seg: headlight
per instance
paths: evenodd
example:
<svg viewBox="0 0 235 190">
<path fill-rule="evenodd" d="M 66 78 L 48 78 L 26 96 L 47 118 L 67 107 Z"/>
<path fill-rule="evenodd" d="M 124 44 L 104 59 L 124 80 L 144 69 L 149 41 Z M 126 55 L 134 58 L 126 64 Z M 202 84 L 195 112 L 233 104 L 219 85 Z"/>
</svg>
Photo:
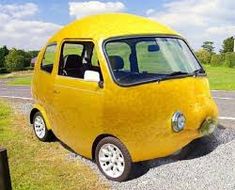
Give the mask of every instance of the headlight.
<svg viewBox="0 0 235 190">
<path fill-rule="evenodd" d="M 203 136 L 212 134 L 216 127 L 217 127 L 218 123 L 216 119 L 208 117 L 208 119 L 207 117 L 205 121 L 204 121 L 199 129 L 200 134 Z"/>
<path fill-rule="evenodd" d="M 172 128 L 175 132 L 179 132 L 183 130 L 185 126 L 185 122 L 186 120 L 183 114 L 184 113 L 179 112 L 175 112 L 172 118 Z"/>
</svg>

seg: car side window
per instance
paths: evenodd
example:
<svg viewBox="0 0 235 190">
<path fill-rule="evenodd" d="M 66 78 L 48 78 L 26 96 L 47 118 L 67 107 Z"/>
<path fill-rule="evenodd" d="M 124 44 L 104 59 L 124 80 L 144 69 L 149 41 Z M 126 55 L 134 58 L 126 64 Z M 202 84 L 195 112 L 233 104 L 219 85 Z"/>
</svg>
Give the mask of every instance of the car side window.
<svg viewBox="0 0 235 190">
<path fill-rule="evenodd" d="M 57 45 L 55 44 L 50 44 L 52 45 L 48 45 L 45 51 L 42 61 L 41 65 L 41 69 L 49 73 L 51 73 L 53 69 L 53 66 L 55 61 L 56 49 Z"/>
<path fill-rule="evenodd" d="M 63 57 L 65 57 L 72 54 L 75 55 L 82 56 L 83 48 L 84 50 L 84 45 L 80 44 L 70 43 L 65 43 L 63 47 Z"/>
<path fill-rule="evenodd" d="M 98 60 L 94 49 L 94 45 L 93 42 L 84 42 L 86 41 L 80 42 L 75 42 L 67 41 L 69 42 L 64 42 L 62 46 L 61 53 L 60 61 L 59 74 L 60 75 L 67 77 L 78 78 L 82 79 L 84 78 L 84 74 L 86 70 L 90 70 L 99 72 L 101 77 L 101 71 L 100 69 Z"/>
</svg>

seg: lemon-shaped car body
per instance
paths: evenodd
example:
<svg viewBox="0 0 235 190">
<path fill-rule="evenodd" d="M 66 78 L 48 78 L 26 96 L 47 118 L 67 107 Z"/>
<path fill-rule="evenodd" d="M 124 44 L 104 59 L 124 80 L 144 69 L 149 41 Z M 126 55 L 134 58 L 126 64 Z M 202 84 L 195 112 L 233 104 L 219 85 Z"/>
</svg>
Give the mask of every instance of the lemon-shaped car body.
<svg viewBox="0 0 235 190">
<path fill-rule="evenodd" d="M 52 133 L 59 139 L 82 156 L 96 160 L 100 169 L 108 178 L 119 181 L 127 179 L 131 170 L 131 163 L 167 156 L 182 148 L 195 139 L 211 133 L 216 126 L 218 113 L 216 105 L 210 93 L 208 81 L 205 72 L 184 38 L 176 32 L 168 27 L 154 21 L 134 15 L 118 13 L 90 16 L 73 22 L 63 28 L 53 36 L 39 53 L 35 68 L 32 91 L 35 104 L 30 116 L 37 137 L 44 141 L 48 140 Z"/>
</svg>

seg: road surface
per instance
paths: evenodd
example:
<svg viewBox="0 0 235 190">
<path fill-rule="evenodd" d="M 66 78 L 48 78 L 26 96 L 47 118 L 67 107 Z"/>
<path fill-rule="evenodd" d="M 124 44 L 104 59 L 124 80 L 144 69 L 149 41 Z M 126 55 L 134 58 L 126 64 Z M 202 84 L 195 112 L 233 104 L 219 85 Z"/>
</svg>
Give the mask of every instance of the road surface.
<svg viewBox="0 0 235 190">
<path fill-rule="evenodd" d="M 212 91 L 212 94 L 219 108 L 220 116 L 220 122 L 223 126 L 228 127 L 234 127 L 235 129 L 235 91 Z M 1 79 L 0 82 L 0 97 L 4 98 L 17 99 L 27 100 L 31 100 L 32 96 L 31 95 L 31 88 L 27 86 L 9 86 L 6 84 L 6 80 Z"/>
</svg>

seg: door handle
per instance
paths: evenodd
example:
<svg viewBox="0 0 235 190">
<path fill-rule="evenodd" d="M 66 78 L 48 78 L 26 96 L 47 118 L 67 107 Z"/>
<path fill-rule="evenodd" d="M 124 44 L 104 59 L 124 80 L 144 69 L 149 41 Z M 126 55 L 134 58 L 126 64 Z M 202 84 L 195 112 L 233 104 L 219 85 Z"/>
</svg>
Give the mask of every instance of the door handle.
<svg viewBox="0 0 235 190">
<path fill-rule="evenodd" d="M 53 90 L 53 93 L 56 94 L 60 94 L 60 91 L 56 90 Z"/>
</svg>

